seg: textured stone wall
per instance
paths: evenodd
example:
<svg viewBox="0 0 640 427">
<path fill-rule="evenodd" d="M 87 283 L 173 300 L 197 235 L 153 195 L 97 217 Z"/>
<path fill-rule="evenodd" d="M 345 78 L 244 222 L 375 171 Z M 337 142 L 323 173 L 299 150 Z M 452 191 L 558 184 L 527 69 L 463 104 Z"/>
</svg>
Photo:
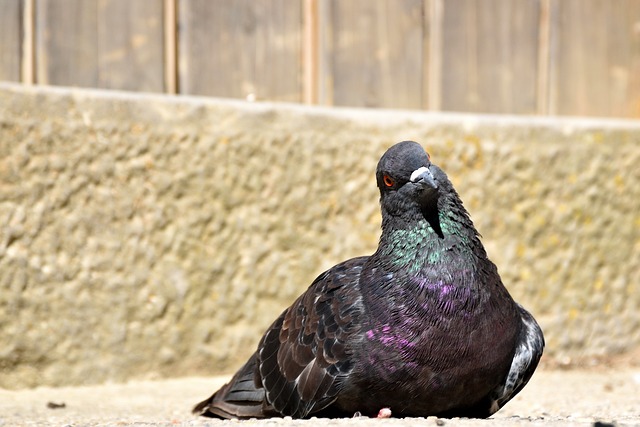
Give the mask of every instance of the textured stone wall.
<svg viewBox="0 0 640 427">
<path fill-rule="evenodd" d="M 144 377 L 226 373 L 237 367 L 253 350 L 262 331 L 320 272 L 343 259 L 374 252 L 379 234 L 379 212 L 374 175 L 376 162 L 387 147 L 405 138 L 421 142 L 454 182 L 508 288 L 539 320 L 547 335 L 547 356 L 560 359 L 625 352 L 640 345 L 640 126 L 637 122 L 610 122 L 435 114 L 415 112 L 309 108 L 297 106 L 17 86 L 0 84 L 0 386 L 12 388 L 48 384 L 76 384 Z"/>
</svg>

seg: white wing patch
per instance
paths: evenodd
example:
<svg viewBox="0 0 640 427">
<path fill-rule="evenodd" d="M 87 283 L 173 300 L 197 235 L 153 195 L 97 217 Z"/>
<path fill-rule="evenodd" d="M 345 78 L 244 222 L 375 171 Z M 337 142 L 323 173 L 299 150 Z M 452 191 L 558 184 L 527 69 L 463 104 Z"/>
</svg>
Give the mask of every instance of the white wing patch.
<svg viewBox="0 0 640 427">
<path fill-rule="evenodd" d="M 529 380 L 535 369 L 542 354 L 544 346 L 544 340 L 542 332 L 539 326 L 533 317 L 520 306 L 522 314 L 523 329 L 520 336 L 520 340 L 517 346 L 511 366 L 504 383 L 495 389 L 491 394 L 491 400 L 490 413 L 494 413 L 519 392 Z"/>
</svg>

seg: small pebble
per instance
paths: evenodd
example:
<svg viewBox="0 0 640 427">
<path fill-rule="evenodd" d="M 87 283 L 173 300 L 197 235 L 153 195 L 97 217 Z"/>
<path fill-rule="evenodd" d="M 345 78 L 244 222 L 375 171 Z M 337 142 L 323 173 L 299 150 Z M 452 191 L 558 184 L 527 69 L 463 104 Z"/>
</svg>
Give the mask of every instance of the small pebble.
<svg viewBox="0 0 640 427">
<path fill-rule="evenodd" d="M 441 426 L 445 424 L 445 421 L 435 416 L 430 416 L 426 418 L 426 420 L 434 423 L 439 426 Z"/>
<path fill-rule="evenodd" d="M 64 408 L 66 407 L 66 403 L 63 402 L 59 403 L 58 403 L 50 401 L 47 404 L 47 408 L 52 409 L 59 409 Z"/>
</svg>

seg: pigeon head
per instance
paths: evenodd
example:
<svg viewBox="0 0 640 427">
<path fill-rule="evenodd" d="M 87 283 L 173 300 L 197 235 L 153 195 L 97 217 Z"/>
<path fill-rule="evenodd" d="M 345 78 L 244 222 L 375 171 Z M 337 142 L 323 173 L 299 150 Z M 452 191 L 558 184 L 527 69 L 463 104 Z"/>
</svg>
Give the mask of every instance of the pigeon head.
<svg viewBox="0 0 640 427">
<path fill-rule="evenodd" d="M 387 214 L 396 217 L 409 217 L 417 215 L 425 216 L 429 211 L 436 211 L 440 186 L 443 184 L 437 179 L 441 172 L 439 168 L 431 164 L 429 155 L 425 151 L 418 143 L 411 141 L 403 141 L 389 148 L 379 161 L 376 172 L 377 184 L 380 190 L 383 215 Z"/>
</svg>

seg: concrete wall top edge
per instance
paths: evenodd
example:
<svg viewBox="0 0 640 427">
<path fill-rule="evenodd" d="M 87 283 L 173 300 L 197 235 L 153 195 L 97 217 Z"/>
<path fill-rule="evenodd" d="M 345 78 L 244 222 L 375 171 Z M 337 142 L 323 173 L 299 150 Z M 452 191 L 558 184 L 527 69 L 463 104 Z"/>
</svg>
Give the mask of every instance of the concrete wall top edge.
<svg viewBox="0 0 640 427">
<path fill-rule="evenodd" d="M 125 100 L 136 103 L 146 103 L 151 101 L 155 103 L 171 105 L 179 104 L 193 108 L 225 107 L 258 114 L 275 110 L 288 114 L 340 118 L 363 123 L 374 123 L 384 126 L 393 126 L 408 122 L 419 122 L 425 125 L 433 124 L 457 126 L 468 133 L 485 127 L 546 128 L 559 130 L 563 135 L 569 135 L 575 132 L 593 130 L 633 132 L 640 130 L 640 120 L 567 116 L 563 117 L 552 116 L 480 114 L 456 112 L 443 112 L 395 109 L 376 109 L 320 106 L 289 103 L 265 102 L 251 102 L 235 99 L 177 95 L 168 95 L 110 90 L 38 85 L 32 86 L 0 81 L 0 91 L 54 95 L 70 97 L 76 100 L 93 99 L 104 99 Z"/>
</svg>

